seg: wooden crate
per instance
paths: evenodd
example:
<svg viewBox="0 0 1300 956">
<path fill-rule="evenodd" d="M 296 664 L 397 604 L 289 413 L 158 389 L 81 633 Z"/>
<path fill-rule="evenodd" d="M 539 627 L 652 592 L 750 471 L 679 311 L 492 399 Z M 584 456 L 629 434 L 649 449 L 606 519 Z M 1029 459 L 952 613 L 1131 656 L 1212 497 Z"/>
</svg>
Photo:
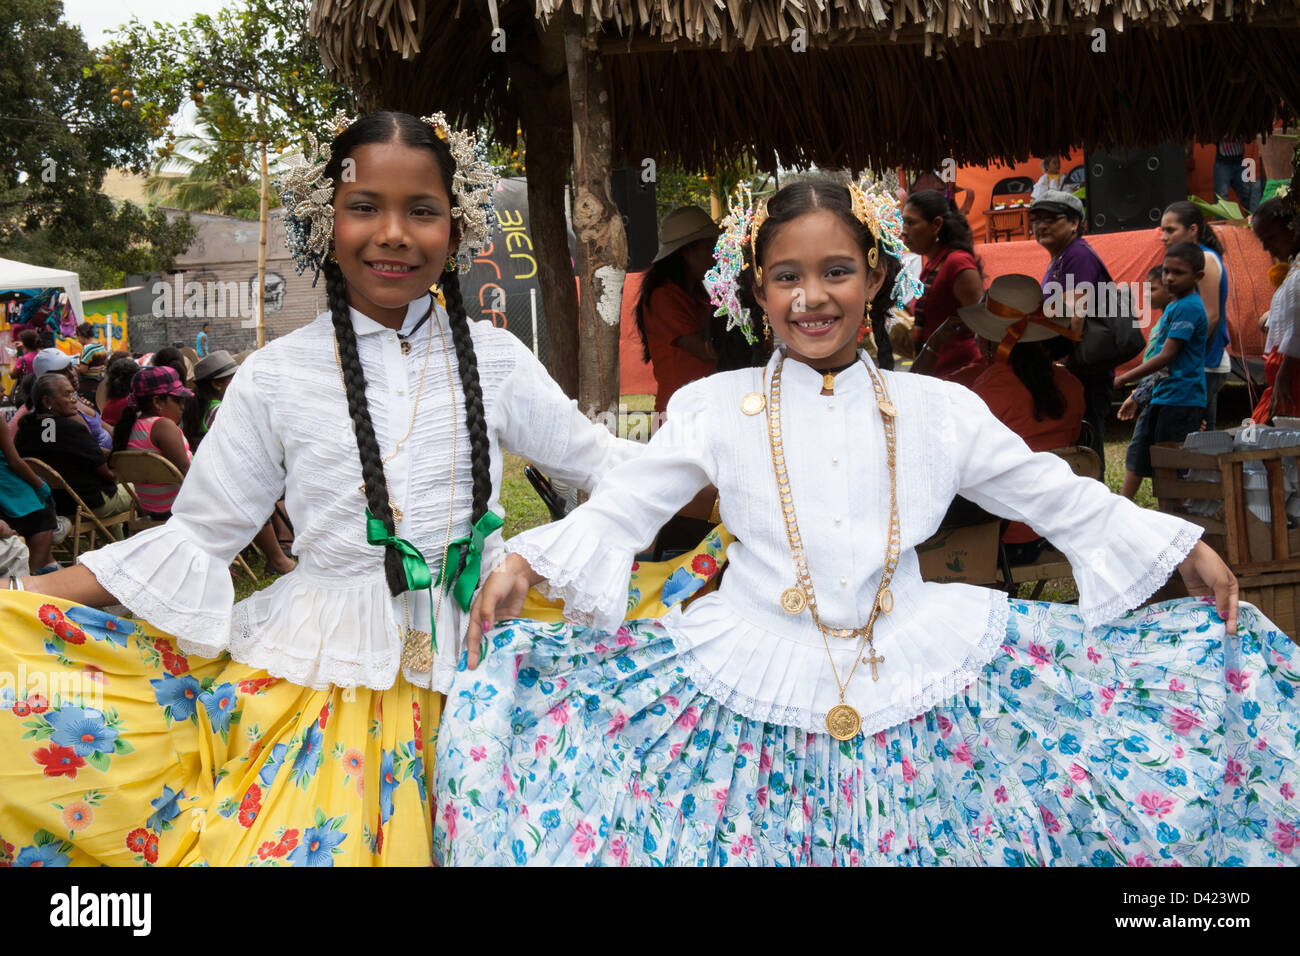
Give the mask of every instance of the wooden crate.
<svg viewBox="0 0 1300 956">
<path fill-rule="evenodd" d="M 1156 444 L 1149 449 L 1154 472 L 1153 489 L 1161 510 L 1175 514 L 1206 529 L 1205 541 L 1221 553 L 1237 576 L 1300 571 L 1300 529 L 1287 529 L 1285 505 L 1286 496 L 1282 459 L 1300 457 L 1300 446 L 1211 454 L 1186 450 L 1175 444 Z M 1270 523 L 1261 522 L 1247 509 L 1243 484 L 1244 462 L 1262 461 L 1266 470 L 1271 516 Z M 1209 517 L 1187 513 L 1184 499 L 1213 499 L 1221 503 L 1216 514 Z M 1180 479 L 1177 472 L 1183 468 L 1218 472 L 1217 479 L 1196 481 Z"/>
<path fill-rule="evenodd" d="M 1282 459 L 1300 456 L 1300 447 L 1251 450 L 1214 455 L 1185 450 L 1176 445 L 1152 445 L 1151 460 L 1156 473 L 1153 483 L 1160 509 L 1206 528 L 1203 540 L 1221 554 L 1238 578 L 1239 600 L 1255 606 L 1294 641 L 1300 641 L 1300 528 L 1287 529 Z M 1243 484 L 1244 462 L 1263 460 L 1267 474 L 1271 521 L 1262 522 L 1246 508 Z M 1185 499 L 1214 499 L 1222 502 L 1219 511 L 1211 518 L 1186 512 Z M 1220 472 L 1217 480 L 1191 481 L 1177 478 L 1179 468 Z"/>
</svg>

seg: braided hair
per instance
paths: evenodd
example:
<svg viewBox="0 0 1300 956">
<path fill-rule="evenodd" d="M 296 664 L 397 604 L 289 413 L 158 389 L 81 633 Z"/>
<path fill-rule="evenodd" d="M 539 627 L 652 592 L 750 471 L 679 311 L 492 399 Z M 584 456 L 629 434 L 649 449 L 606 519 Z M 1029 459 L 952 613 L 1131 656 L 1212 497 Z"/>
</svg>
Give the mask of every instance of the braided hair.
<svg viewBox="0 0 1300 956">
<path fill-rule="evenodd" d="M 332 318 L 349 411 L 358 447 L 368 508 L 392 536 L 396 531 L 380 452 L 366 396 L 366 382 L 348 306 L 346 280 L 336 262 L 327 259 L 324 266 L 327 300 Z M 469 437 L 473 492 L 472 523 L 476 523 L 486 513 L 491 495 L 490 447 L 475 350 L 455 264 L 440 275 L 464 397 Z M 342 163 L 361 145 L 393 143 L 432 151 L 449 198 L 456 166 L 447 144 L 436 136 L 432 128 L 412 115 L 398 112 L 379 112 L 356 121 L 334 140 L 325 173 L 336 183 L 341 182 Z M 391 594 L 397 595 L 408 589 L 400 555 L 391 545 L 385 547 L 385 572 Z"/>
</svg>

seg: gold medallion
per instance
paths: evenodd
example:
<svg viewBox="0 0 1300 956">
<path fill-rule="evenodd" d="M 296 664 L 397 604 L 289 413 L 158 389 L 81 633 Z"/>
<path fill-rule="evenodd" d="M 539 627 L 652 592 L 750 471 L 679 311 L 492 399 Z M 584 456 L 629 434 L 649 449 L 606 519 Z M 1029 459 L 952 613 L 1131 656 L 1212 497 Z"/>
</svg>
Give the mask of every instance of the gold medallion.
<svg viewBox="0 0 1300 956">
<path fill-rule="evenodd" d="M 780 603 L 783 610 L 792 615 L 799 614 L 803 610 L 806 605 L 806 599 L 804 593 L 799 588 L 791 587 L 783 591 L 780 598 Z"/>
<path fill-rule="evenodd" d="M 826 716 L 826 726 L 829 733 L 838 740 L 847 741 L 858 735 L 861 727 L 861 719 L 858 711 L 851 706 L 841 702 L 829 710 Z"/>
<path fill-rule="evenodd" d="M 409 355 L 412 347 L 410 341 L 403 339 L 401 342 L 400 347 L 403 355 Z"/>
<path fill-rule="evenodd" d="M 747 415 L 752 416 L 761 413 L 765 407 L 765 400 L 763 395 L 759 393 L 749 393 L 742 399 L 741 406 L 742 412 Z"/>
<path fill-rule="evenodd" d="M 879 597 L 879 604 L 881 611 L 885 614 L 891 614 L 894 604 L 891 590 L 887 587 L 885 587 Z"/>
<path fill-rule="evenodd" d="M 883 399 L 878 401 L 878 406 L 882 414 L 883 415 L 891 419 L 896 417 L 896 409 L 891 403 Z"/>
</svg>

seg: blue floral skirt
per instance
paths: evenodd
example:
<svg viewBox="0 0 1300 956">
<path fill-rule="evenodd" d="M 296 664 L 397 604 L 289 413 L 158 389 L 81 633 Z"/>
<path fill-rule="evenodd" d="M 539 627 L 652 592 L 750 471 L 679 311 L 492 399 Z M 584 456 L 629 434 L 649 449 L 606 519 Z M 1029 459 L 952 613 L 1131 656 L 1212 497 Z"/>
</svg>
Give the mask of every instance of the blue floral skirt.
<svg viewBox="0 0 1300 956">
<path fill-rule="evenodd" d="M 963 695 L 886 731 L 841 743 L 827 734 L 755 721 L 727 709 L 699 691 L 679 664 L 673 639 L 657 620 L 630 622 L 613 635 L 570 625 L 517 621 L 491 633 L 491 651 L 477 671 L 460 670 L 448 698 L 437 748 L 434 858 L 445 864 L 764 865 L 1247 865 L 1300 863 L 1300 710 L 1300 652 L 1260 612 L 1242 604 L 1238 635 L 1224 642 L 1211 601 L 1189 598 L 1135 610 L 1109 627 L 1086 632 L 1075 607 L 1013 600 L 1003 649 Z"/>
</svg>

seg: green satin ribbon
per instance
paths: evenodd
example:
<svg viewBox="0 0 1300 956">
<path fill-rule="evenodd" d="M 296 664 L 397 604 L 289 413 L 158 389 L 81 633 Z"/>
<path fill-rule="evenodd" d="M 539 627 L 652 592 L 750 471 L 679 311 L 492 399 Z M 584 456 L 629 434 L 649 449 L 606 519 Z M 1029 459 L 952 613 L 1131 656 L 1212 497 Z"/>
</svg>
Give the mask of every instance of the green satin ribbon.
<svg viewBox="0 0 1300 956">
<path fill-rule="evenodd" d="M 426 560 L 420 551 L 408 541 L 394 534 L 389 534 L 383 522 L 366 509 L 366 531 L 368 544 L 394 547 L 400 555 L 408 589 L 413 590 L 428 590 L 430 594 L 430 631 L 435 651 L 437 647 L 436 638 L 436 625 L 432 595 L 433 578 Z"/>
<path fill-rule="evenodd" d="M 480 581 L 483 549 L 487 538 L 503 526 L 503 519 L 489 509 L 473 527 L 470 534 L 451 542 L 437 581 L 445 592 L 449 591 L 463 611 L 468 611 L 475 591 Z M 400 554 L 408 590 L 430 590 L 430 631 L 433 641 L 433 650 L 437 650 L 435 606 L 432 593 L 434 581 L 426 560 L 420 551 L 408 541 L 394 534 L 389 534 L 384 524 L 366 509 L 367 540 L 370 545 L 395 547 Z M 459 570 L 447 575 L 448 565 Z"/>
<path fill-rule="evenodd" d="M 473 527 L 470 534 L 452 541 L 449 546 L 444 566 L 440 571 L 439 580 L 445 591 L 449 590 L 456 602 L 464 611 L 468 611 L 475 591 L 480 581 L 483 548 L 487 538 L 503 526 L 503 519 L 489 509 Z M 447 566 L 460 569 L 448 578 L 446 571 Z"/>
</svg>

